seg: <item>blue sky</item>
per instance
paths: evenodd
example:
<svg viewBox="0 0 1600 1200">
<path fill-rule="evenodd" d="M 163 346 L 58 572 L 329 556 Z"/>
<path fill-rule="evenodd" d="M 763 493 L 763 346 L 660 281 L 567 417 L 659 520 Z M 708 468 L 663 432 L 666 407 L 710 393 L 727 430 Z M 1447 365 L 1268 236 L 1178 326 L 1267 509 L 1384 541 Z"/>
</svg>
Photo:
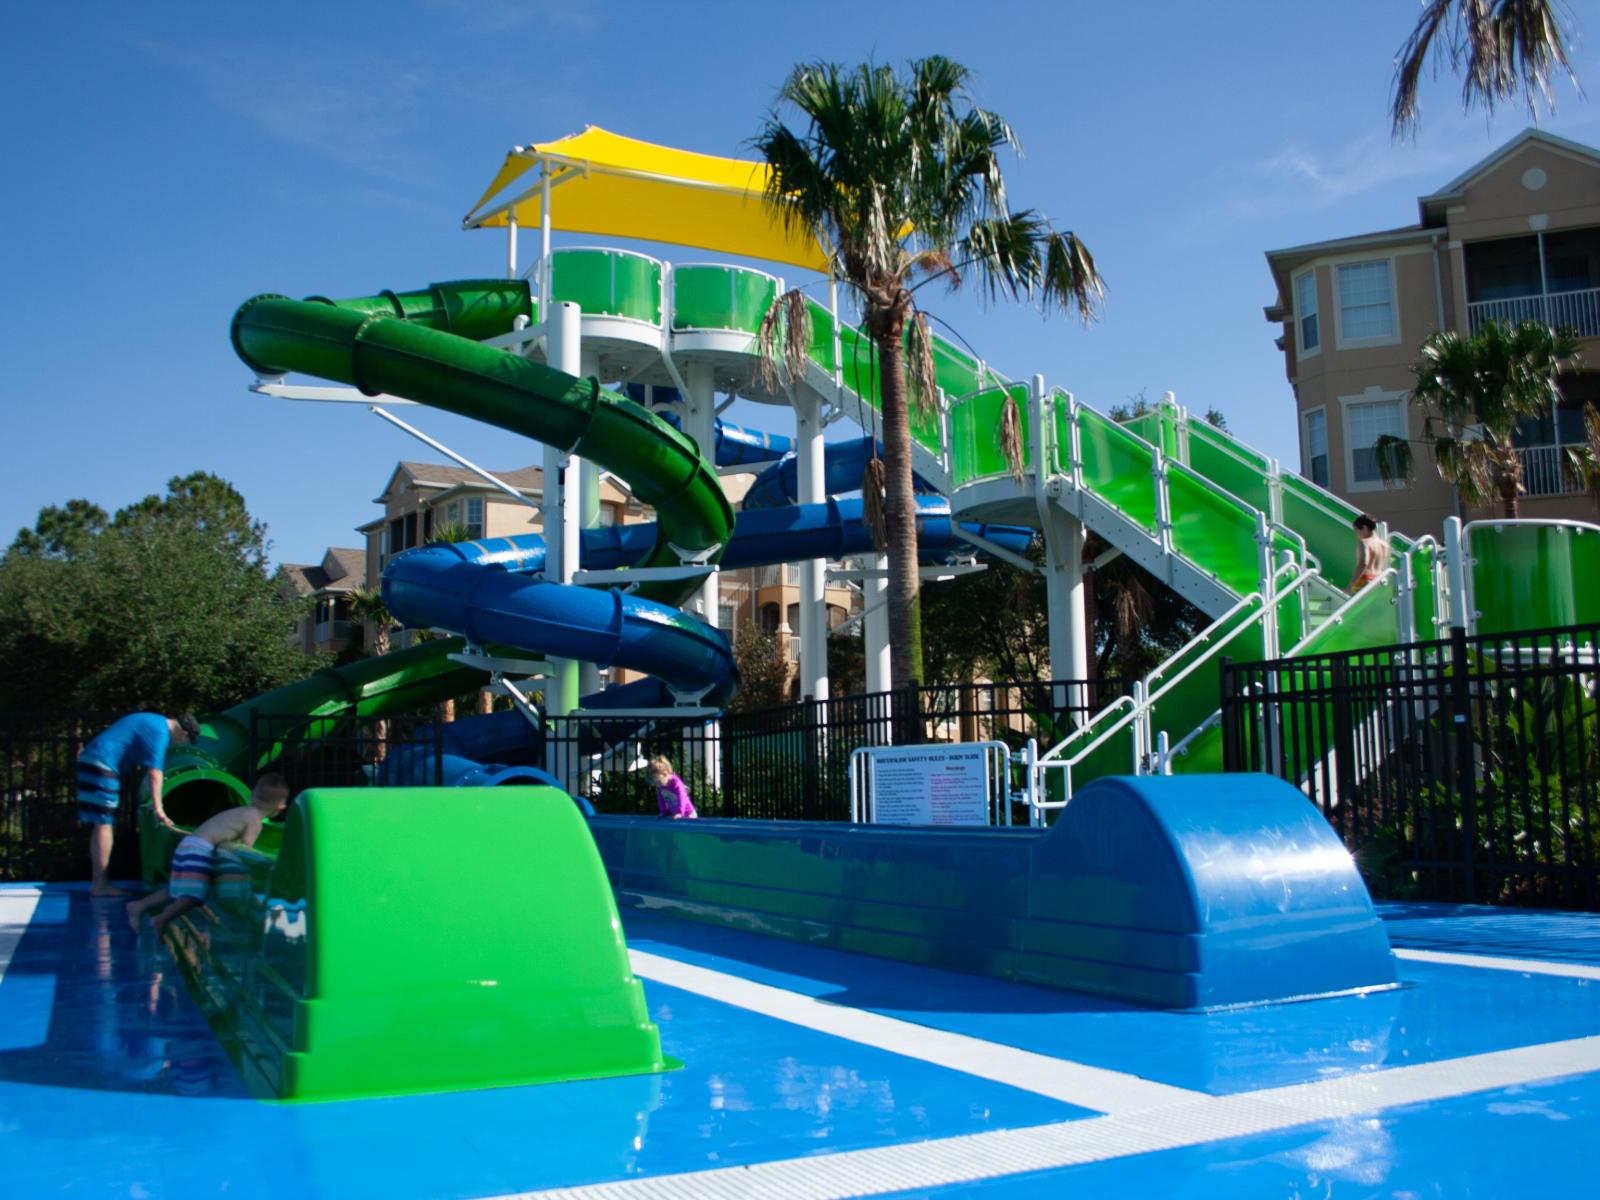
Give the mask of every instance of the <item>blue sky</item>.
<svg viewBox="0 0 1600 1200">
<path fill-rule="evenodd" d="M 256 293 L 355 295 L 504 272 L 503 234 L 460 231 L 459 222 L 513 144 L 555 138 L 591 123 L 640 138 L 717 154 L 746 154 L 786 72 L 800 60 L 891 61 L 944 52 L 974 70 L 977 98 L 1013 123 L 1027 156 L 1008 168 L 1014 205 L 1036 207 L 1087 241 L 1110 287 L 1103 319 L 1086 329 L 1067 319 L 938 295 L 928 304 L 1005 374 L 1039 373 L 1100 407 L 1171 390 L 1193 408 L 1218 407 L 1246 439 L 1292 463 L 1297 460 L 1291 397 L 1262 307 L 1274 298 L 1264 250 L 1416 221 L 1416 196 L 1434 190 L 1530 123 L 1515 106 L 1493 121 L 1462 113 L 1452 75 L 1426 87 L 1420 138 L 1393 144 L 1386 119 L 1393 58 L 1417 12 L 1409 0 L 1354 0 L 1319 6 L 1248 0 L 1219 4 L 870 4 L 624 3 L 619 0 L 343 0 L 244 5 L 165 3 L 6 4 L 0 12 L 0 214 L 8 231 L 0 296 L 9 487 L 0 492 L 0 540 L 32 522 L 40 507 L 82 495 L 111 510 L 202 467 L 233 481 L 269 529 L 275 559 L 314 562 L 327 544 L 352 545 L 396 459 L 433 455 L 359 408 L 268 401 L 245 391 L 250 376 L 229 350 L 226 325 L 238 303 Z M 536 463 L 538 446 L 449 415 L 415 410 L 423 427 L 488 467 Z M 1562 81 L 1546 130 L 1600 145 L 1600 108 Z M 1575 65 L 1590 89 L 1600 88 L 1600 12 L 1576 3 Z M 787 414 L 743 406 L 741 415 L 776 428 Z"/>
</svg>

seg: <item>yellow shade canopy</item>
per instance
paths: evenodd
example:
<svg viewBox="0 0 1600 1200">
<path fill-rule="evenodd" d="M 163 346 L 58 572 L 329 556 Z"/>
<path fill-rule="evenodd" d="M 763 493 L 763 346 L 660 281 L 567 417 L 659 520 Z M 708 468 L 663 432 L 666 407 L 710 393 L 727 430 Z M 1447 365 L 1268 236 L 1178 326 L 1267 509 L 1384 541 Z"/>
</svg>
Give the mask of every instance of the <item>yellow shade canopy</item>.
<svg viewBox="0 0 1600 1200">
<path fill-rule="evenodd" d="M 506 227 L 512 214 L 521 228 L 538 228 L 542 219 L 542 197 L 537 175 L 524 190 L 504 199 L 496 198 L 535 167 L 542 166 L 551 174 L 551 229 L 623 237 L 701 248 L 826 272 L 827 257 L 814 239 L 786 231 L 765 194 L 770 169 L 763 163 L 718 157 L 655 145 L 588 126 L 582 132 L 551 142 L 511 150 L 492 183 L 463 222 L 465 228 Z"/>
</svg>

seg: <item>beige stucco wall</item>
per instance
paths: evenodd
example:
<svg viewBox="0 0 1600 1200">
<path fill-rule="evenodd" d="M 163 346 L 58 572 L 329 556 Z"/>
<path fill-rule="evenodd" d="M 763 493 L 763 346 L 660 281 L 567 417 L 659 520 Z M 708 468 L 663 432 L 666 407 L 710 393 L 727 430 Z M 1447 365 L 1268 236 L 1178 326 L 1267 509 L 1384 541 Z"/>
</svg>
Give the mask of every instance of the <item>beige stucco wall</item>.
<svg viewBox="0 0 1600 1200">
<path fill-rule="evenodd" d="M 1371 245 L 1333 244 L 1306 248 L 1306 255 L 1289 268 L 1275 267 L 1283 318 L 1281 328 L 1286 374 L 1294 389 L 1302 472 L 1308 473 L 1305 415 L 1319 409 L 1325 411 L 1331 489 L 1407 534 L 1437 533 L 1444 517 L 1456 511 L 1452 489 L 1439 479 L 1422 432 L 1426 414 L 1412 406 L 1407 407 L 1408 433 L 1413 447 L 1414 477 L 1406 488 L 1361 487 L 1350 483 L 1344 410 L 1350 403 L 1408 393 L 1413 383 L 1411 368 L 1423 339 L 1440 327 L 1441 308 L 1444 328 L 1467 329 L 1466 246 L 1472 242 L 1600 226 L 1600 171 L 1592 158 L 1536 139 L 1516 149 L 1465 185 L 1459 197 L 1427 198 L 1424 210 L 1441 228 L 1370 235 Z M 1392 257 L 1398 336 L 1392 344 L 1351 346 L 1340 339 L 1335 274 L 1338 264 Z M 1294 281 L 1309 264 L 1316 270 L 1321 347 L 1307 356 L 1298 352 Z M 1523 516 L 1595 521 L 1600 512 L 1586 496 L 1524 497 Z M 1590 366 L 1600 365 L 1600 338 L 1580 338 L 1580 354 Z M 1491 505 L 1465 515 L 1491 515 L 1499 510 Z"/>
</svg>

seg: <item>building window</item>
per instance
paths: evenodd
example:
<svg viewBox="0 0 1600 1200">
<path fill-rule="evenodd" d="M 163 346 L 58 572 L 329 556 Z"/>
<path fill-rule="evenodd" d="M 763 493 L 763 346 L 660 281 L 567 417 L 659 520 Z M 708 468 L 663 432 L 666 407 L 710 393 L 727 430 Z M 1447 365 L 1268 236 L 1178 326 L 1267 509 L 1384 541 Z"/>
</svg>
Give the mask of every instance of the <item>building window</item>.
<svg viewBox="0 0 1600 1200">
<path fill-rule="evenodd" d="M 617 513 L 617 506 L 609 503 L 601 503 L 598 510 L 598 526 L 603 527 L 611 527 L 618 524 Z"/>
<path fill-rule="evenodd" d="M 717 614 L 718 629 L 731 632 L 734 628 L 736 607 L 732 604 L 719 604 Z"/>
<path fill-rule="evenodd" d="M 459 501 L 451 501 L 446 509 L 446 523 L 452 526 L 458 526 L 461 522 L 461 510 Z"/>
<path fill-rule="evenodd" d="M 392 555 L 417 545 L 418 521 L 416 512 L 411 512 L 390 521 L 388 527 L 388 553 Z"/>
<path fill-rule="evenodd" d="M 1296 281 L 1296 312 L 1300 343 L 1300 351 L 1304 353 L 1316 350 L 1319 345 L 1319 338 L 1315 270 L 1302 274 Z"/>
<path fill-rule="evenodd" d="M 1367 489 L 1384 485 L 1384 476 L 1380 466 L 1380 451 L 1377 446 L 1379 439 L 1386 436 L 1403 438 L 1407 436 L 1405 413 L 1402 398 L 1347 404 L 1344 410 L 1345 433 L 1352 491 L 1358 488 Z M 1397 465 L 1390 459 L 1391 475 L 1397 474 L 1393 468 Z"/>
<path fill-rule="evenodd" d="M 1305 413 L 1304 421 L 1305 431 L 1304 455 L 1303 460 L 1307 477 L 1314 483 L 1322 487 L 1330 487 L 1325 409 Z"/>
<path fill-rule="evenodd" d="M 465 522 L 468 539 L 479 539 L 485 535 L 484 522 L 484 500 L 480 498 L 468 498 L 465 503 L 466 518 Z"/>
<path fill-rule="evenodd" d="M 1389 259 L 1342 265 L 1337 268 L 1340 312 L 1340 337 L 1345 340 L 1391 338 L 1396 335 Z"/>
</svg>

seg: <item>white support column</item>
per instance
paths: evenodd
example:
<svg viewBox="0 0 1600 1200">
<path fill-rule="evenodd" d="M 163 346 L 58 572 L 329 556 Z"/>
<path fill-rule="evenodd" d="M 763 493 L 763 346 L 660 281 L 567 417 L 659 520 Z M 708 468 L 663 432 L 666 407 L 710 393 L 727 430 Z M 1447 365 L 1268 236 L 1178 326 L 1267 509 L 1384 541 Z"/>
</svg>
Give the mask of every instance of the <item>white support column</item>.
<svg viewBox="0 0 1600 1200">
<path fill-rule="evenodd" d="M 591 460 L 572 458 L 569 463 L 566 481 L 567 494 L 578 530 L 598 528 L 600 500 L 599 469 Z M 583 662 L 579 668 L 579 697 L 595 694 L 600 690 L 600 669 L 595 663 Z M 580 344 L 579 374 L 585 378 L 599 375 L 598 352 Z M 573 569 L 581 569 L 581 531 L 575 535 L 574 544 L 577 548 Z"/>
<path fill-rule="evenodd" d="M 684 432 L 692 438 L 708 463 L 715 464 L 715 418 L 716 414 L 714 372 L 711 363 L 697 361 L 686 364 L 684 379 L 687 389 L 683 398 L 685 406 Z M 686 607 L 697 612 L 706 623 L 715 626 L 717 621 L 720 587 L 718 572 L 712 571 L 705 579 Z"/>
<path fill-rule="evenodd" d="M 1255 538 L 1257 546 L 1258 568 L 1258 589 L 1262 598 L 1263 614 L 1263 654 L 1269 661 L 1279 657 L 1279 646 L 1277 612 L 1277 597 L 1275 591 L 1275 558 L 1267 515 L 1257 510 Z"/>
<path fill-rule="evenodd" d="M 1444 524 L 1444 547 L 1449 595 L 1449 625 L 1471 632 L 1471 627 L 1466 584 L 1467 572 L 1462 521 L 1458 516 L 1446 517 Z"/>
<path fill-rule="evenodd" d="M 886 692 L 891 688 L 891 666 L 887 603 L 888 581 L 888 558 L 882 553 L 859 559 L 866 575 L 861 582 L 864 608 L 865 687 L 868 693 Z"/>
<path fill-rule="evenodd" d="M 1084 580 L 1082 559 L 1085 537 L 1082 523 L 1055 504 L 1049 507 L 1044 530 L 1050 665 L 1051 679 L 1085 680 L 1088 674 L 1088 637 L 1085 629 L 1083 595 Z M 1056 704 L 1066 702 L 1084 709 L 1086 696 L 1054 697 Z"/>
<path fill-rule="evenodd" d="M 1045 544 L 1045 568 L 1051 680 L 1085 680 L 1088 674 L 1089 634 L 1085 627 L 1083 596 L 1084 578 L 1082 557 L 1085 541 L 1083 523 L 1049 500 L 1045 490 L 1048 480 L 1047 463 L 1052 459 L 1047 442 L 1054 438 L 1054 421 L 1045 419 L 1046 406 L 1050 399 L 1043 377 L 1036 374 L 1031 383 L 1027 415 L 1034 445 L 1036 466 L 1031 477 Z M 1087 708 L 1085 695 L 1058 695 L 1052 698 L 1056 705 L 1069 704 L 1081 712 Z"/>
<path fill-rule="evenodd" d="M 508 233 L 507 252 L 507 278 L 513 280 L 517 278 L 518 266 L 518 223 L 514 211 L 508 215 L 507 229 Z"/>
<path fill-rule="evenodd" d="M 827 654 L 827 619 L 825 595 L 825 559 L 810 559 L 800 563 L 800 695 L 822 700 L 828 699 Z M 802 386 L 793 393 L 796 418 L 797 470 L 798 501 L 802 504 L 823 502 L 826 498 L 824 484 L 824 449 L 820 398 L 808 388 Z"/>
<path fill-rule="evenodd" d="M 563 483 L 563 466 L 566 456 L 562 449 L 545 445 L 543 460 L 543 527 L 547 547 L 544 579 L 569 585 L 578 567 L 580 501 L 577 470 L 567 469 Z M 562 303 L 551 306 L 546 315 L 550 361 L 554 368 L 577 375 L 581 361 L 581 311 L 575 303 Z M 564 716 L 579 705 L 579 664 L 572 660 L 550 659 L 553 673 L 545 690 L 546 710 L 550 716 Z M 573 459 L 569 465 L 576 467 L 579 460 Z"/>
</svg>

